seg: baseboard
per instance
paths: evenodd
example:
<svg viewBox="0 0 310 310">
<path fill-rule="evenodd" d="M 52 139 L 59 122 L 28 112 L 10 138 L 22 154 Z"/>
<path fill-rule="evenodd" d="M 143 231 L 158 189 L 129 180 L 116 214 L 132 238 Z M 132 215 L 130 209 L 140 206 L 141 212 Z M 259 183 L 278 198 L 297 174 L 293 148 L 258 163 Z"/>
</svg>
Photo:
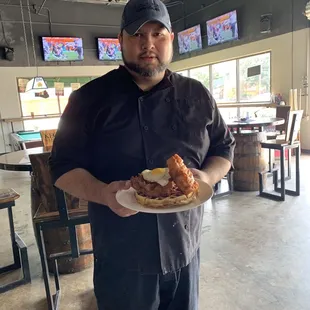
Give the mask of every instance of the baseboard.
<svg viewBox="0 0 310 310">
<path fill-rule="evenodd" d="M 306 149 L 301 149 L 301 153 L 306 154 L 310 154 L 310 150 Z"/>
</svg>

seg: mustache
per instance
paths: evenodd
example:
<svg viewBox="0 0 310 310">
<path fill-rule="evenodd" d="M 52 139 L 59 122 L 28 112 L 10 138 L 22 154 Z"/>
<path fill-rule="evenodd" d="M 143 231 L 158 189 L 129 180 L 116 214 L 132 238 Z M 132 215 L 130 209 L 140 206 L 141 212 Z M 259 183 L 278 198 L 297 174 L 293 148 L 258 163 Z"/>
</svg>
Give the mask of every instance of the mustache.
<svg viewBox="0 0 310 310">
<path fill-rule="evenodd" d="M 142 53 L 138 56 L 141 58 L 152 57 L 157 58 L 159 57 L 155 54 L 153 53 L 149 53 L 146 52 Z"/>
</svg>

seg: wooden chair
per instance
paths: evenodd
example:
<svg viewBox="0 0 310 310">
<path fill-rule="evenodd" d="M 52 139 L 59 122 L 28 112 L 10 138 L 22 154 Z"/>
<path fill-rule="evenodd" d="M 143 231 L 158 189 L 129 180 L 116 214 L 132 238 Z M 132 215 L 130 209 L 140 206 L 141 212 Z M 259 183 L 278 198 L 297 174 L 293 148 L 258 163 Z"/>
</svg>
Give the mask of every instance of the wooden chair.
<svg viewBox="0 0 310 310">
<path fill-rule="evenodd" d="M 58 129 L 52 129 L 50 130 L 41 130 L 40 133 L 42 141 L 44 147 L 52 147 L 53 143 L 57 130 Z"/>
<path fill-rule="evenodd" d="M 0 293 L 2 293 L 21 285 L 31 282 L 31 278 L 30 273 L 28 257 L 27 248 L 25 244 L 19 235 L 15 232 L 14 225 L 13 215 L 12 211 L 12 207 L 15 206 L 15 200 L 21 196 L 12 189 L 5 189 L 0 191 L 0 209 L 7 209 L 8 211 L 11 240 L 14 262 L 13 264 L 0 268 L 0 273 L 3 274 L 17 269 L 22 268 L 23 276 L 22 278 L 18 280 L 2 286 L 0 286 Z"/>
<path fill-rule="evenodd" d="M 84 259 L 87 254 L 93 263 L 92 253 L 93 253 L 91 241 L 89 245 L 80 250 L 80 246 L 83 238 L 78 238 L 78 229 L 80 225 L 84 226 L 89 223 L 88 212 L 88 207 L 83 203 L 82 205 L 78 199 L 60 190 L 53 186 L 48 164 L 49 153 L 43 153 L 41 154 L 33 154 L 29 155 L 32 166 L 34 186 L 40 196 L 39 204 L 36 211 L 33 211 L 33 222 L 39 251 L 40 255 L 44 282 L 48 307 L 48 310 L 54 310 L 59 308 L 59 304 L 61 291 L 59 277 L 58 261 L 72 259 Z M 65 250 L 59 247 L 57 252 L 47 251 L 47 246 L 49 242 L 45 243 L 47 236 L 47 232 L 55 232 L 60 229 L 66 228 L 68 232 L 68 237 L 66 242 L 57 239 L 56 235 L 49 241 L 58 242 L 60 245 L 65 244 L 69 249 Z M 49 280 L 49 267 L 52 268 L 54 274 L 56 291 L 52 296 Z"/>
<path fill-rule="evenodd" d="M 262 197 L 269 198 L 278 201 L 285 201 L 285 194 L 295 196 L 299 196 L 300 194 L 300 142 L 296 140 L 300 128 L 303 110 L 289 112 L 290 114 L 288 125 L 289 130 L 287 130 L 286 139 L 282 140 L 278 139 L 274 140 L 269 140 L 261 143 L 262 148 L 266 148 L 270 150 L 280 150 L 280 178 L 281 188 L 278 187 L 278 169 L 276 168 L 272 169 L 272 171 L 267 171 L 259 173 L 259 184 L 260 182 L 259 195 Z M 295 187 L 295 191 L 285 189 L 285 167 L 284 162 L 285 160 L 284 155 L 286 150 L 290 150 L 295 148 L 296 152 L 295 156 L 296 158 L 296 170 Z M 267 173 L 272 173 L 274 186 L 274 191 L 280 193 L 280 196 L 278 195 L 265 192 L 263 186 L 263 175 Z"/>
<path fill-rule="evenodd" d="M 291 106 L 286 105 L 284 106 L 277 106 L 276 109 L 276 117 L 278 118 L 282 118 L 285 120 L 283 124 L 275 126 L 272 126 L 272 130 L 266 132 L 266 136 L 267 140 L 273 140 L 277 139 L 280 140 L 284 140 L 286 137 L 286 133 L 287 133 L 290 114 Z M 287 149 L 287 161 L 288 175 L 285 180 L 287 180 L 291 178 L 291 169 L 290 165 L 291 161 L 291 151 Z M 271 173 L 274 164 L 273 161 L 271 149 L 269 149 L 269 170 Z"/>
<path fill-rule="evenodd" d="M 276 109 L 276 117 L 278 118 L 282 118 L 286 121 L 283 124 L 275 126 L 272 128 L 273 130 L 266 133 L 267 140 L 282 139 L 282 140 L 285 139 L 285 135 L 287 131 L 290 114 L 291 106 L 286 105 L 284 106 L 277 106 Z"/>
</svg>

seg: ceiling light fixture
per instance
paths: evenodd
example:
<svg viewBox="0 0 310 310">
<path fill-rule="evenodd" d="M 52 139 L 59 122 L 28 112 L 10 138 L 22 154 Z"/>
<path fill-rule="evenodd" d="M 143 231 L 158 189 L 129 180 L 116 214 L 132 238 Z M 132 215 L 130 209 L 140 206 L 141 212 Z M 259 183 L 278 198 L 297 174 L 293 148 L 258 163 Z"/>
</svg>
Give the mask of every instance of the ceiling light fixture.
<svg viewBox="0 0 310 310">
<path fill-rule="evenodd" d="M 35 44 L 33 32 L 32 22 L 30 9 L 29 0 L 27 0 L 28 13 L 29 17 L 30 30 L 31 34 L 32 44 L 34 60 L 35 65 L 36 69 L 36 76 L 30 80 L 28 82 L 26 86 L 26 92 L 38 92 L 48 89 L 47 84 L 44 79 L 43 77 L 39 76 L 38 71 L 37 60 L 35 48 Z"/>
</svg>

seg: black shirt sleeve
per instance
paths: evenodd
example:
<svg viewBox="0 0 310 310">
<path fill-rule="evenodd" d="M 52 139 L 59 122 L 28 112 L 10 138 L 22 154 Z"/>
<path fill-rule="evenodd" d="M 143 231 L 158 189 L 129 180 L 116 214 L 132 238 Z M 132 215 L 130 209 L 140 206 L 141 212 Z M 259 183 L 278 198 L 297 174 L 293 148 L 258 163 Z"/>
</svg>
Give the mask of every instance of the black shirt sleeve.
<svg viewBox="0 0 310 310">
<path fill-rule="evenodd" d="M 81 90 L 77 90 L 70 95 L 68 103 L 61 117 L 56 135 L 53 144 L 53 146 L 49 160 L 49 164 L 53 182 L 54 184 L 58 178 L 64 174 L 76 168 L 82 168 L 87 170 L 89 165 L 89 150 L 88 146 L 89 142 L 89 131 L 88 118 L 89 108 L 87 101 L 83 100 L 82 94 Z"/>
<path fill-rule="evenodd" d="M 212 121 L 207 125 L 207 129 L 209 134 L 210 141 L 210 145 L 206 159 L 207 158 L 213 156 L 217 156 L 222 157 L 230 161 L 233 168 L 233 161 L 235 145 L 235 140 L 229 129 L 226 124 L 221 114 L 213 97 L 207 89 L 205 89 L 207 93 L 207 97 L 212 106 Z"/>
</svg>

